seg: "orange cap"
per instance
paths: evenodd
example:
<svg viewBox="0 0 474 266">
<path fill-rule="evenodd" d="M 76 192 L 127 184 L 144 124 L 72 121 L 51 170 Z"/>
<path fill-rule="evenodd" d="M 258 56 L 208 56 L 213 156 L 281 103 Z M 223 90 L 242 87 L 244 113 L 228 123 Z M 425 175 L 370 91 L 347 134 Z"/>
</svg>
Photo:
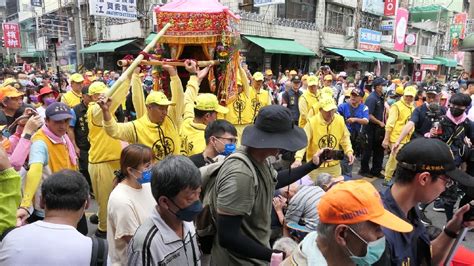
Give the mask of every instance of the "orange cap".
<svg viewBox="0 0 474 266">
<path fill-rule="evenodd" d="M 6 85 L 8 86 L 2 87 L 0 89 L 0 100 L 2 100 L 6 97 L 12 98 L 22 96 L 25 94 L 19 91 L 14 87 L 10 85 Z"/>
<path fill-rule="evenodd" d="M 353 181 L 341 182 L 332 187 L 321 199 L 318 205 L 319 218 L 321 222 L 329 224 L 353 224 L 370 221 L 386 228 L 399 232 L 409 232 L 413 230 L 413 226 L 385 209 L 379 193 L 372 184 L 364 180 L 355 180 Z"/>
</svg>

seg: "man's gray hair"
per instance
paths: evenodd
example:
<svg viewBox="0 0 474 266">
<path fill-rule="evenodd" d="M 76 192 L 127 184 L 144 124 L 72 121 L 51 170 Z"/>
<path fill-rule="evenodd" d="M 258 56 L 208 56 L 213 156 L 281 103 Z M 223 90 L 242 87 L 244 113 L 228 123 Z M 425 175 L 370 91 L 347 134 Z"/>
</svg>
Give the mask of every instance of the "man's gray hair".
<svg viewBox="0 0 474 266">
<path fill-rule="evenodd" d="M 275 241 L 274 246 L 273 244 L 273 249 L 284 251 L 286 254 L 288 256 L 293 253 L 293 252 L 298 246 L 298 244 L 292 239 L 288 237 L 282 237 Z"/>
<path fill-rule="evenodd" d="M 329 186 L 331 184 L 332 176 L 328 173 L 322 173 L 317 177 L 315 185 L 318 186 L 322 188 Z"/>
</svg>

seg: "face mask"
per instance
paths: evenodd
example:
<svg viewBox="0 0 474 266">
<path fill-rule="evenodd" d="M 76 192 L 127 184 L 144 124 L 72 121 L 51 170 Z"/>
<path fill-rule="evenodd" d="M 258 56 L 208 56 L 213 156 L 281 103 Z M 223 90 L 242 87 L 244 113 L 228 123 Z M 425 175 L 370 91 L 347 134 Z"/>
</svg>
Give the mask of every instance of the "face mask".
<svg viewBox="0 0 474 266">
<path fill-rule="evenodd" d="M 29 95 L 29 97 L 30 101 L 34 103 L 38 103 L 38 99 L 37 95 Z"/>
<path fill-rule="evenodd" d="M 151 182 L 151 169 L 148 169 L 141 172 L 141 177 L 137 178 L 137 180 L 140 184 L 149 183 Z"/>
<path fill-rule="evenodd" d="M 40 83 L 44 80 L 41 78 L 36 78 L 36 82 L 39 83 Z"/>
<path fill-rule="evenodd" d="M 236 146 L 235 143 L 229 143 L 225 144 L 221 141 L 220 140 L 216 138 L 221 144 L 224 144 L 224 149 L 224 150 L 220 152 L 218 150 L 219 155 L 222 155 L 227 156 L 231 154 L 236 150 Z M 216 150 L 217 152 L 217 149 Z"/>
<path fill-rule="evenodd" d="M 386 94 L 388 91 L 388 87 L 386 86 L 385 85 L 382 89 L 383 94 Z"/>
<path fill-rule="evenodd" d="M 45 98 L 44 100 L 44 104 L 47 106 L 57 101 L 53 98 Z"/>
<path fill-rule="evenodd" d="M 451 113 L 454 116 L 452 117 L 457 117 L 461 116 L 464 112 L 465 110 L 458 108 L 452 107 L 449 109 Z"/>
<path fill-rule="evenodd" d="M 175 202 L 171 200 L 175 206 L 179 208 L 179 211 L 176 212 L 175 215 L 180 220 L 189 222 L 193 221 L 196 216 L 204 209 L 200 200 L 195 201 L 195 202 L 187 207 L 182 209 L 178 207 Z"/>
<path fill-rule="evenodd" d="M 26 80 L 19 80 L 19 82 L 22 86 L 26 86 L 30 83 Z"/>
<path fill-rule="evenodd" d="M 387 98 L 387 102 L 390 106 L 393 105 L 396 101 L 396 99 L 390 98 L 388 100 Z"/>
<path fill-rule="evenodd" d="M 351 228 L 349 227 L 350 230 L 362 241 L 366 244 L 367 244 L 367 252 L 365 256 L 364 257 L 360 257 L 356 256 L 346 247 L 349 252 L 351 255 L 350 257 L 353 262 L 357 265 L 371 265 L 378 261 L 382 255 L 385 250 L 385 246 L 386 242 L 385 240 L 385 236 L 374 241 L 368 243 L 361 237 Z"/>
</svg>

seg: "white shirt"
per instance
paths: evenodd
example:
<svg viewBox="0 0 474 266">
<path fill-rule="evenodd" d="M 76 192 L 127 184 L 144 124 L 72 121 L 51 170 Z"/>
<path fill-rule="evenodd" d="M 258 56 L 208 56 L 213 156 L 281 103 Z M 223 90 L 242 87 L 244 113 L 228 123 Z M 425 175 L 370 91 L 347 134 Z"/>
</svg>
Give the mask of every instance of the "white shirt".
<svg viewBox="0 0 474 266">
<path fill-rule="evenodd" d="M 8 233 L 4 239 L 0 244 L 0 265 L 5 266 L 11 266 L 26 265 L 30 266 L 39 265 L 56 265 L 79 266 L 90 265 L 92 245 L 91 239 L 81 234 L 72 226 L 61 224 L 55 224 L 42 221 L 37 222 L 15 229 Z"/>
<path fill-rule="evenodd" d="M 107 240 L 109 247 L 109 255 L 112 265 L 127 265 L 127 242 L 121 237 L 126 236 L 133 236 L 138 227 L 143 223 L 146 218 L 150 217 L 153 210 L 156 205 L 156 202 L 152 195 L 150 183 L 146 183 L 142 185 L 142 189 L 135 189 L 125 184 L 119 183 L 113 190 L 110 195 L 108 203 L 107 226 Z"/>
</svg>

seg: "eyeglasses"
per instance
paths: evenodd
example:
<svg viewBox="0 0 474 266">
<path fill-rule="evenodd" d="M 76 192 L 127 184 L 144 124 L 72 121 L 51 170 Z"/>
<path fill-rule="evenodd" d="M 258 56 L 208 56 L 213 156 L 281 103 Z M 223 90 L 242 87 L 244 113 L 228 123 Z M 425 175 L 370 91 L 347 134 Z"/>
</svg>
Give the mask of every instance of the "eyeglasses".
<svg viewBox="0 0 474 266">
<path fill-rule="evenodd" d="M 449 188 L 455 184 L 455 181 L 448 177 L 444 175 L 438 175 L 437 177 L 442 180 L 445 181 L 446 184 L 445 185 L 446 188 Z"/>
<path fill-rule="evenodd" d="M 235 144 L 237 142 L 237 138 L 231 138 L 233 137 L 228 138 L 222 137 L 217 137 L 215 138 L 222 139 L 229 141 L 231 143 Z"/>
</svg>

